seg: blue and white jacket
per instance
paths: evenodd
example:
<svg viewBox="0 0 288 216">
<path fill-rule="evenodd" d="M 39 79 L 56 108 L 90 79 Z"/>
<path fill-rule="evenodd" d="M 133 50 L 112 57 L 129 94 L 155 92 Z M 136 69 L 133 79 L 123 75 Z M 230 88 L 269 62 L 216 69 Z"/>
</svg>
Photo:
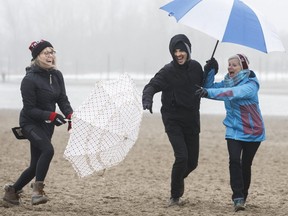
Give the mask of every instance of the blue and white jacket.
<svg viewBox="0 0 288 216">
<path fill-rule="evenodd" d="M 257 78 L 254 72 L 248 69 L 240 71 L 233 79 L 229 78 L 228 73 L 225 77 L 221 82 L 214 82 L 214 68 L 209 73 L 204 84 L 204 88 L 207 90 L 208 94 L 207 98 L 217 100 L 224 101 L 225 105 L 226 112 L 226 116 L 223 123 L 226 127 L 226 133 L 225 138 L 249 142 L 260 142 L 265 140 L 265 128 L 259 105 L 258 97 L 259 83 Z"/>
</svg>

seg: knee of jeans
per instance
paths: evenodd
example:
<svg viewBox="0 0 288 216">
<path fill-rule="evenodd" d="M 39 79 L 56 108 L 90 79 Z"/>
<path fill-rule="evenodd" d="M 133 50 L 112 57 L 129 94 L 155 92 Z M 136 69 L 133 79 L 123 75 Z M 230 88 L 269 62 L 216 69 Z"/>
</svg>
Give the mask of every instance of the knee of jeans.
<svg viewBox="0 0 288 216">
<path fill-rule="evenodd" d="M 231 158 L 230 156 L 229 161 L 230 166 L 232 164 L 241 164 L 241 162 L 240 158 Z"/>
<path fill-rule="evenodd" d="M 252 161 L 250 161 L 242 160 L 242 165 L 243 167 L 247 167 L 248 168 L 252 166 Z"/>
<path fill-rule="evenodd" d="M 188 157 L 184 156 L 176 156 L 176 163 L 187 164 L 188 160 Z"/>
<path fill-rule="evenodd" d="M 184 178 L 186 178 L 191 172 L 197 168 L 198 164 L 198 162 L 192 162 L 194 163 L 189 163 L 187 167 L 186 171 L 183 177 Z"/>
<path fill-rule="evenodd" d="M 192 171 L 196 169 L 198 165 L 198 162 L 193 162 L 195 163 L 192 163 L 190 168 L 191 170 Z"/>
</svg>

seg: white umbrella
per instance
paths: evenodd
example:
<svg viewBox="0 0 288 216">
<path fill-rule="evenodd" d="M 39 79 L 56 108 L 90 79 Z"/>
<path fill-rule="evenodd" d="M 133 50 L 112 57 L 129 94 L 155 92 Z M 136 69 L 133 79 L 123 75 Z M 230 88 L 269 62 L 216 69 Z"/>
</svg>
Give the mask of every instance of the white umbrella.
<svg viewBox="0 0 288 216">
<path fill-rule="evenodd" d="M 285 51 L 282 43 L 274 28 L 265 18 L 260 12 L 240 0 L 175 0 L 159 8 L 169 13 L 169 16 L 174 16 L 178 22 L 200 31 L 218 40 L 217 41 L 212 57 L 218 44 L 218 41 L 238 44 L 258 50 L 267 53 L 275 51 Z"/>
<path fill-rule="evenodd" d="M 71 162 L 78 175 L 82 177 L 89 175 L 96 171 L 104 170 L 108 168 L 116 165 L 124 159 L 136 141 L 137 139 L 143 112 L 141 102 L 141 98 L 132 80 L 128 74 L 123 74 L 116 80 L 99 81 L 95 86 L 90 96 L 78 109 L 74 111 L 72 118 L 72 130 L 69 141 L 64 153 L 64 157 Z"/>
</svg>

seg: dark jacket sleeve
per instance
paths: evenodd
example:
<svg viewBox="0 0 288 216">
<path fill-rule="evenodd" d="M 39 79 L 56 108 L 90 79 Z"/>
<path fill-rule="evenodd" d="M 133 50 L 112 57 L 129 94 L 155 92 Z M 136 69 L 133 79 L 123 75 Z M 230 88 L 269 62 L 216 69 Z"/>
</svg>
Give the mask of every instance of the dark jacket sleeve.
<svg viewBox="0 0 288 216">
<path fill-rule="evenodd" d="M 145 101 L 153 103 L 153 98 L 154 94 L 159 92 L 163 90 L 167 87 L 167 81 L 166 83 L 163 67 L 159 72 L 155 74 L 155 75 L 144 88 L 143 90 L 142 101 L 143 102 Z"/>
<path fill-rule="evenodd" d="M 153 97 L 155 93 L 155 88 L 154 90 L 153 86 L 147 84 L 144 88 L 142 96 L 142 103 L 144 104 L 145 102 L 149 103 L 153 103 Z"/>
</svg>

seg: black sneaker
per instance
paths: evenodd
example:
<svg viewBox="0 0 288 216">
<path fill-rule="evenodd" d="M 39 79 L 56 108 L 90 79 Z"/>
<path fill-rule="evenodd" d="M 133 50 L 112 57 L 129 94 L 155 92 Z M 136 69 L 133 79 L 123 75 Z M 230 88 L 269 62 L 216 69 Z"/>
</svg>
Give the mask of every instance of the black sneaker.
<svg viewBox="0 0 288 216">
<path fill-rule="evenodd" d="M 174 197 L 170 198 L 168 205 L 168 207 L 175 206 L 180 206 L 184 205 L 184 202 L 179 198 L 172 198 Z"/>
<path fill-rule="evenodd" d="M 233 200 L 234 202 L 234 210 L 235 212 L 240 211 L 246 210 L 245 209 L 245 202 L 243 198 L 237 198 Z"/>
</svg>

